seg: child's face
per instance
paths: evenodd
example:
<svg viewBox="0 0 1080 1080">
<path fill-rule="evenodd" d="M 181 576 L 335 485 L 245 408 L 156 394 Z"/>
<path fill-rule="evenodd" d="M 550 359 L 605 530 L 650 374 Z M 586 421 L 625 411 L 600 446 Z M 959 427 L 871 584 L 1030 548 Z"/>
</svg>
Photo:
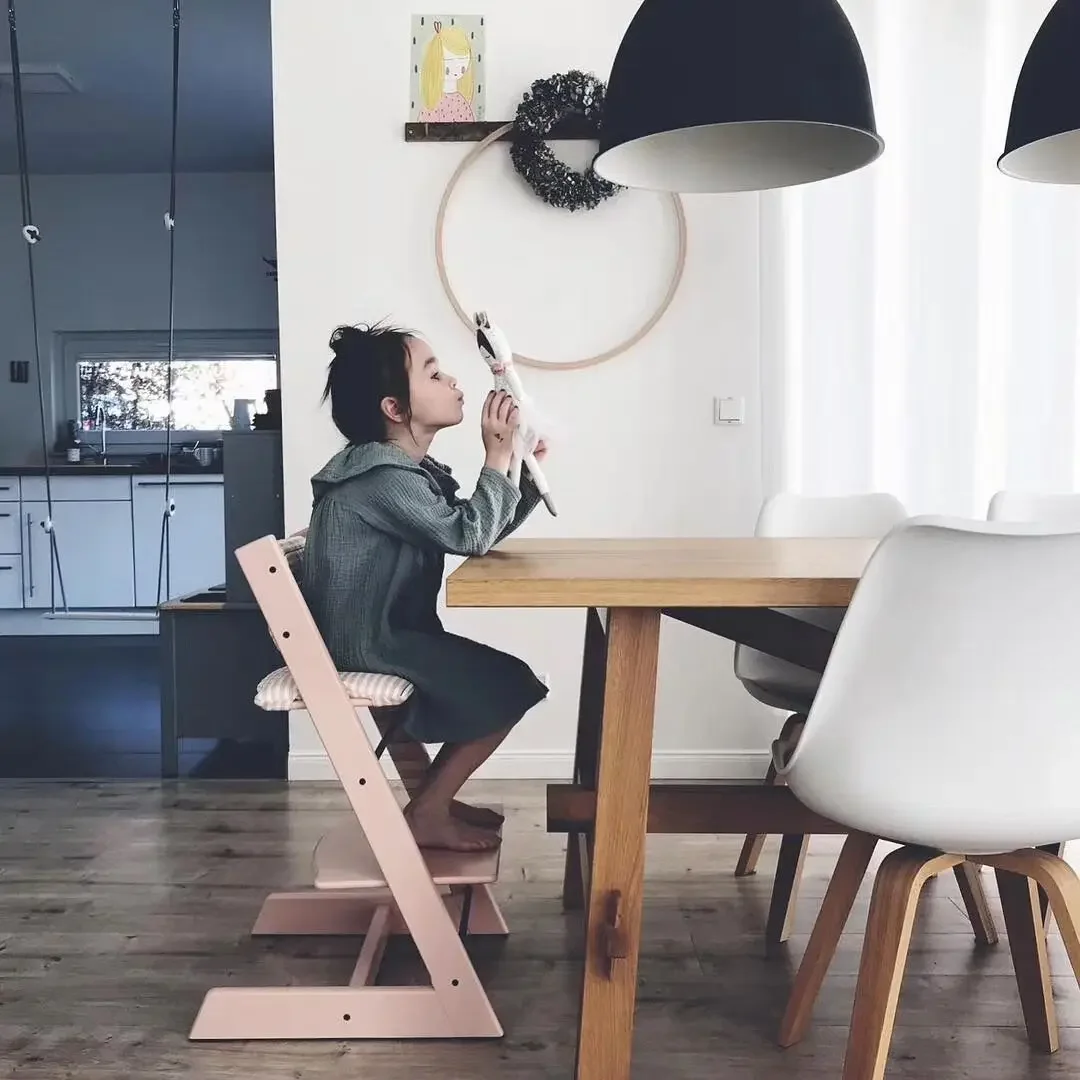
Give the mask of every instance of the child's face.
<svg viewBox="0 0 1080 1080">
<path fill-rule="evenodd" d="M 436 431 L 459 424 L 463 418 L 464 397 L 453 377 L 440 370 L 439 363 L 429 344 L 418 338 L 411 337 L 408 342 L 408 359 L 411 413 L 413 423 L 432 431 Z"/>
</svg>

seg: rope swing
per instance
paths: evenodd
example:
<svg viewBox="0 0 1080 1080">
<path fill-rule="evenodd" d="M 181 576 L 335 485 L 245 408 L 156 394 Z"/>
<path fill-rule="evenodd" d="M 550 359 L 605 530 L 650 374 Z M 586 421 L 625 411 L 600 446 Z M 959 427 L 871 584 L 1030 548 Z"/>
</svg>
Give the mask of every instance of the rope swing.
<svg viewBox="0 0 1080 1080">
<path fill-rule="evenodd" d="M 56 612 L 54 581 L 59 587 L 62 610 L 67 611 L 66 595 L 60 562 L 53 519 L 52 474 L 48 450 L 48 441 L 45 412 L 44 377 L 42 372 L 34 252 L 41 239 L 40 231 L 33 223 L 30 177 L 26 141 L 25 120 L 19 54 L 15 0 L 8 0 L 8 15 L 20 191 L 22 225 L 21 234 L 27 245 L 28 269 L 35 367 L 37 374 L 37 384 L 42 454 L 44 463 L 47 512 L 45 520 L 41 524 L 49 537 L 53 571 L 50 580 L 50 611 Z"/>
<path fill-rule="evenodd" d="M 169 208 L 164 218 L 169 240 L 168 360 L 167 365 L 166 398 L 167 403 L 164 504 L 159 545 L 159 561 L 156 598 L 156 607 L 160 608 L 162 601 L 170 595 L 170 523 L 176 509 L 171 492 L 172 439 L 173 427 L 173 368 L 175 356 L 175 246 L 179 69 L 181 13 L 179 0 L 173 0 L 173 48 L 170 189 Z"/>
<path fill-rule="evenodd" d="M 21 232 L 27 246 L 30 301 L 37 383 L 42 457 L 44 464 L 47 515 L 41 525 L 49 537 L 53 572 L 49 614 L 56 616 L 56 584 L 59 588 L 61 612 L 74 617 L 92 617 L 92 612 L 69 612 L 53 518 L 52 466 L 50 461 L 35 274 L 34 252 L 42 237 L 33 220 L 22 83 L 19 56 L 15 0 L 8 0 L 8 12 L 22 223 Z M 172 83 L 169 205 L 163 221 L 169 237 L 168 351 L 166 386 L 166 433 L 164 501 L 160 534 L 156 608 L 170 595 L 170 521 L 176 510 L 171 486 L 173 433 L 173 377 L 175 357 L 175 308 L 177 148 L 181 11 L 180 0 L 173 0 L 172 27 Z"/>
</svg>

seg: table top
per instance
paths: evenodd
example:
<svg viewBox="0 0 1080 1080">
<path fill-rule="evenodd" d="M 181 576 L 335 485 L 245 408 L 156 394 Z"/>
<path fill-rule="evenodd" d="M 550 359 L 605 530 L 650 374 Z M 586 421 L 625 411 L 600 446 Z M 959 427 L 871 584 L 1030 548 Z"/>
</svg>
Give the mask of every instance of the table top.
<svg viewBox="0 0 1080 1080">
<path fill-rule="evenodd" d="M 878 540 L 871 539 L 808 538 L 713 538 L 705 539 L 650 539 L 508 540 L 486 556 L 469 558 L 447 578 L 446 599 L 450 607 L 759 607 L 846 606 Z"/>
</svg>

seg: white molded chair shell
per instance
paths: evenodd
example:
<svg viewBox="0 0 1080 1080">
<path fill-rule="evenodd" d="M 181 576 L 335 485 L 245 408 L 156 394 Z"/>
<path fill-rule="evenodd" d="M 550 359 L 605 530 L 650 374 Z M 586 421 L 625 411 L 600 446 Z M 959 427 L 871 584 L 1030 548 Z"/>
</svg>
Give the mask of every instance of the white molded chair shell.
<svg viewBox="0 0 1080 1080">
<path fill-rule="evenodd" d="M 1050 524 L 1080 528 L 1080 493 L 1040 493 L 1004 490 L 995 493 L 990 502 L 987 517 L 991 521 L 1032 522 L 1039 521 Z"/>
<path fill-rule="evenodd" d="M 894 528 L 878 546 L 852 599 L 799 742 L 779 772 L 804 804 L 854 830 L 959 854 L 992 854 L 1080 837 L 1080 723 L 1076 722 L 1080 698 L 1080 528 L 918 518 Z"/>
<path fill-rule="evenodd" d="M 792 493 L 779 493 L 764 502 L 755 527 L 755 535 L 765 537 L 881 537 L 907 516 L 905 508 L 894 496 L 882 492 L 841 496 L 805 496 Z M 735 647 L 734 673 L 753 697 L 767 705 L 793 712 L 806 712 L 812 701 L 820 679 L 820 674 L 742 645 Z M 834 632 L 839 628 L 845 613 L 843 608 L 800 608 L 781 610 L 801 620 Z"/>
</svg>

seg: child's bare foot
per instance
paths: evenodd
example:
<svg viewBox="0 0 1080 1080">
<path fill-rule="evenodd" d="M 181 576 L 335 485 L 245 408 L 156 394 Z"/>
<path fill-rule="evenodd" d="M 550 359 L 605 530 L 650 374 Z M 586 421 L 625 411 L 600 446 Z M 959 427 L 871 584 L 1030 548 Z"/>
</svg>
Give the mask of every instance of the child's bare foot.
<svg viewBox="0 0 1080 1080">
<path fill-rule="evenodd" d="M 431 812 L 422 807 L 416 812 L 411 805 L 405 808 L 405 815 L 418 845 L 423 848 L 436 848 L 464 852 L 492 850 L 500 844 L 500 838 L 495 833 L 472 825 L 447 813 Z"/>
<path fill-rule="evenodd" d="M 497 831 L 502 825 L 504 821 L 504 815 L 485 807 L 474 806 L 459 800 L 454 800 L 451 805 L 451 814 L 463 822 L 486 830 Z"/>
</svg>

